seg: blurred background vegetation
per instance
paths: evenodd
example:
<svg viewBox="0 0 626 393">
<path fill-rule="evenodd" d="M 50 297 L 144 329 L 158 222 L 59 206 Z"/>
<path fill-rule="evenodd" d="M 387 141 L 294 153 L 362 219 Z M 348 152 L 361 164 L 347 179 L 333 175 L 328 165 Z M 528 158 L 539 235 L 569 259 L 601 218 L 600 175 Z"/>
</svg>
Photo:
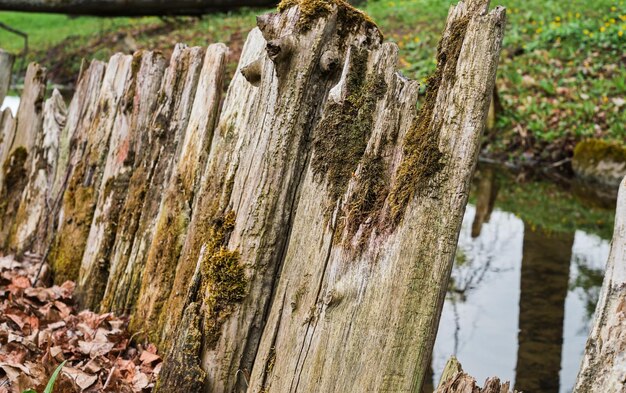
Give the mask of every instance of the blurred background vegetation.
<svg viewBox="0 0 626 393">
<path fill-rule="evenodd" d="M 624 0 L 498 0 L 492 0 L 492 6 L 501 5 L 507 7 L 508 23 L 497 81 L 497 89 L 502 107 L 495 127 L 486 133 L 483 154 L 500 160 L 521 163 L 556 163 L 571 156 L 576 142 L 589 136 L 625 144 L 626 136 L 626 6 Z M 231 47 L 230 72 L 234 70 L 246 34 L 255 24 L 255 16 L 271 10 L 241 9 L 235 12 L 208 15 L 202 18 L 103 18 L 9 12 L 0 12 L 0 21 L 28 34 L 30 48 L 26 60 L 42 62 L 49 69 L 53 83 L 72 86 L 83 57 L 107 60 L 116 51 L 129 52 L 142 48 L 162 50 L 167 56 L 176 42 L 205 46 L 213 42 L 223 42 Z M 399 70 L 409 77 L 422 81 L 434 68 L 434 53 L 449 7 L 456 0 L 369 0 L 358 5 L 379 24 L 386 38 L 397 43 L 400 49 Z M 0 47 L 18 54 L 23 51 L 23 40 L 18 37 L 0 29 Z"/>
</svg>

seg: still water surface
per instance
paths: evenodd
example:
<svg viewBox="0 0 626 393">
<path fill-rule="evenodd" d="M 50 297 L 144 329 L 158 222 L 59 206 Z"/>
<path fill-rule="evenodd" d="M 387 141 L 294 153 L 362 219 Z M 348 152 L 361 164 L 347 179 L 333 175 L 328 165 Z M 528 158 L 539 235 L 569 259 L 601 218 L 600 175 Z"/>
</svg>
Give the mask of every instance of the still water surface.
<svg viewBox="0 0 626 393">
<path fill-rule="evenodd" d="M 464 219 L 455 263 L 435 345 L 432 364 L 435 387 L 448 356 L 455 354 L 467 372 L 481 383 L 489 376 L 498 376 L 513 383 L 516 389 L 531 393 L 571 392 L 582 356 L 609 249 L 614 210 L 610 201 L 572 189 L 564 189 L 551 183 L 532 181 L 520 183 L 513 175 L 491 168 L 482 168 L 478 172 Z"/>
</svg>

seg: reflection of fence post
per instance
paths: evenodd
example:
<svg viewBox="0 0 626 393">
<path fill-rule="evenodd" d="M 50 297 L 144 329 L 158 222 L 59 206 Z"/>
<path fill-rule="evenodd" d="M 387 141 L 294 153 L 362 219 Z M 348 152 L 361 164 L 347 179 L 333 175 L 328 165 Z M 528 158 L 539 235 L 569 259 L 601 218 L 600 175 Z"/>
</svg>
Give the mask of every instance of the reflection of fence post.
<svg viewBox="0 0 626 393">
<path fill-rule="evenodd" d="M 621 183 L 618 198 L 614 233 L 601 294 L 596 311 L 594 325 L 590 333 L 574 392 L 621 392 L 624 388 L 624 371 L 626 367 L 626 306 L 626 177 Z"/>
<path fill-rule="evenodd" d="M 574 240 L 574 233 L 556 234 L 549 234 L 542 230 L 530 230 L 527 224 L 524 236 L 521 281 L 519 328 L 519 345 L 516 372 L 515 388 L 520 391 L 537 392 L 559 392 L 559 374 L 561 361 L 564 308 L 568 288 L 571 253 Z"/>
<path fill-rule="evenodd" d="M 496 175 L 493 168 L 488 166 L 480 169 L 479 180 L 477 189 L 476 212 L 472 225 L 471 234 L 472 238 L 476 238 L 480 235 L 483 224 L 489 222 L 490 217 L 494 207 L 497 196 L 498 186 Z"/>
<path fill-rule="evenodd" d="M 10 85 L 13 64 L 15 59 L 14 55 L 1 49 L 0 50 L 0 105 L 1 105 L 5 97 Z"/>
</svg>

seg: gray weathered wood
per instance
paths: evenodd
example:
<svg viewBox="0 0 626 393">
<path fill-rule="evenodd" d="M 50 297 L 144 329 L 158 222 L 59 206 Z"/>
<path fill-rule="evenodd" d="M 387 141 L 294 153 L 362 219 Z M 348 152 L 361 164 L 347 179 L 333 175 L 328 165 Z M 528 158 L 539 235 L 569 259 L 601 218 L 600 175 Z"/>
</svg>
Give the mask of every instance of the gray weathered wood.
<svg viewBox="0 0 626 393">
<path fill-rule="evenodd" d="M 219 108 L 227 49 L 223 44 L 213 44 L 207 48 L 190 115 L 180 150 L 180 156 L 173 171 L 158 213 L 154 235 L 148 252 L 136 309 L 132 322 L 135 327 L 154 331 L 153 327 L 157 328 L 162 312 L 170 312 L 163 307 L 171 289 L 180 253 L 193 212 L 199 183 L 208 154 Z"/>
<path fill-rule="evenodd" d="M 50 190 L 49 209 L 44 222 L 39 227 L 30 251 L 42 255 L 46 254 L 50 246 L 62 219 L 63 196 L 74 168 L 82 161 L 86 145 L 86 135 L 97 109 L 97 102 L 106 66 L 104 62 L 94 61 L 87 67 L 82 67 L 74 94 L 68 108 L 66 121 L 59 137 L 58 157 L 56 168 L 51 181 L 52 185 Z"/>
<path fill-rule="evenodd" d="M 452 263 L 471 176 L 478 151 L 479 141 L 492 91 L 504 27 L 504 9 L 498 8 L 486 15 L 487 1 L 470 1 L 451 8 L 438 57 L 438 82 L 432 78 L 416 119 L 412 106 L 418 99 L 417 83 L 404 80 L 390 69 L 396 62 L 397 48 L 386 44 L 368 54 L 368 78 L 383 75 L 386 87 L 383 97 L 377 96 L 366 149 L 347 185 L 337 199 L 325 200 L 333 186 L 331 172 L 307 168 L 279 282 L 250 380 L 251 391 L 413 391 L 419 391 L 430 356 Z M 347 93 L 337 95 L 340 101 L 354 92 L 347 83 L 336 88 Z M 323 157 L 328 153 L 320 150 L 312 152 Z M 332 116 L 331 108 L 327 106 L 325 116 Z"/>
<path fill-rule="evenodd" d="M 486 380 L 483 388 L 479 387 L 475 379 L 463 371 L 462 366 L 453 355 L 448 361 L 442 373 L 440 381 L 435 393 L 511 393 L 510 382 L 501 383 L 497 377 L 491 377 Z"/>
<path fill-rule="evenodd" d="M 0 223 L 0 249 L 8 247 L 9 233 L 14 223 L 21 200 L 23 192 L 27 185 L 31 164 L 34 160 L 34 149 L 38 139 L 42 132 L 43 110 L 43 104 L 46 86 L 46 69 L 35 63 L 31 63 L 27 69 L 24 86 L 14 124 L 15 130 L 11 141 L 7 144 L 6 157 L 2 164 L 3 177 L 0 186 Z"/>
<path fill-rule="evenodd" d="M 102 305 L 103 310 L 110 310 L 120 313 L 132 313 L 138 296 L 148 250 L 151 244 L 161 201 L 179 154 L 179 146 L 187 126 L 202 64 L 204 51 L 200 47 L 189 48 L 179 43 L 175 48 L 158 94 L 158 106 L 152 119 L 150 130 L 143 133 L 146 138 L 146 146 L 140 149 L 139 164 L 133 175 L 125 204 L 124 220 L 120 225 L 111 258 L 111 271 Z"/>
<path fill-rule="evenodd" d="M 120 126 L 116 119 L 124 109 L 122 102 L 131 80 L 133 56 L 117 54 L 110 59 L 103 78 L 94 116 L 84 134 L 84 146 L 83 153 L 69 175 L 59 219 L 59 225 L 52 247 L 49 259 L 53 267 L 55 280 L 59 282 L 78 279 L 81 264 L 102 183 L 111 135 L 115 127 Z"/>
<path fill-rule="evenodd" d="M 59 139 L 61 131 L 65 127 L 67 112 L 66 106 L 60 92 L 55 89 L 51 97 L 45 102 L 43 112 L 43 131 L 40 135 L 31 165 L 27 187 L 24 192 L 17 212 L 16 219 L 9 238 L 9 250 L 19 254 L 32 250 L 40 225 L 45 225 L 46 217 L 50 215 L 51 193 L 58 160 Z"/>
<path fill-rule="evenodd" d="M 614 231 L 603 284 L 593 323 L 574 390 L 575 393 L 610 392 L 622 392 L 626 390 L 626 177 L 621 182 L 618 197 Z"/>
<path fill-rule="evenodd" d="M 12 69 L 15 59 L 14 55 L 1 49 L 0 50 L 0 105 L 2 104 L 9 88 L 11 83 L 12 73 Z"/>
<path fill-rule="evenodd" d="M 122 214 L 130 182 L 136 163 L 136 158 L 141 152 L 142 133 L 144 133 L 154 112 L 158 97 L 156 93 L 159 88 L 165 65 L 162 55 L 154 52 L 139 51 L 134 54 L 129 86 L 124 93 L 124 97 L 120 103 L 122 109 L 116 117 L 111 136 L 92 223 L 87 240 L 77 284 L 77 295 L 81 303 L 86 307 L 94 309 L 98 307 L 104 294 L 109 275 L 111 250 L 115 241 L 119 221 L 124 219 Z"/>
</svg>

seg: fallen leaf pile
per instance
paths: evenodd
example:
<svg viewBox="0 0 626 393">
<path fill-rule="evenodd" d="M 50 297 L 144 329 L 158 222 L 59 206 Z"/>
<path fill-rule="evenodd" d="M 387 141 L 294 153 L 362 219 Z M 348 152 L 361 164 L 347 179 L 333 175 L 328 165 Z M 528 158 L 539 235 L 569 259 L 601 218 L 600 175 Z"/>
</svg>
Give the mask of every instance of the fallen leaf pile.
<svg viewBox="0 0 626 393">
<path fill-rule="evenodd" d="M 41 393 L 54 370 L 63 360 L 67 361 L 60 374 L 54 392 L 151 392 L 162 364 L 161 358 L 153 345 L 141 346 L 130 346 L 131 337 L 127 330 L 127 321 L 116 317 L 112 313 L 98 314 L 87 310 L 77 312 L 72 297 L 75 283 L 68 281 L 59 286 L 45 287 L 41 283 L 49 272 L 46 264 L 42 265 L 39 258 L 33 255 L 26 255 L 20 262 L 11 257 L 0 257 L 0 393 L 17 392 L 32 388 Z"/>
</svg>

